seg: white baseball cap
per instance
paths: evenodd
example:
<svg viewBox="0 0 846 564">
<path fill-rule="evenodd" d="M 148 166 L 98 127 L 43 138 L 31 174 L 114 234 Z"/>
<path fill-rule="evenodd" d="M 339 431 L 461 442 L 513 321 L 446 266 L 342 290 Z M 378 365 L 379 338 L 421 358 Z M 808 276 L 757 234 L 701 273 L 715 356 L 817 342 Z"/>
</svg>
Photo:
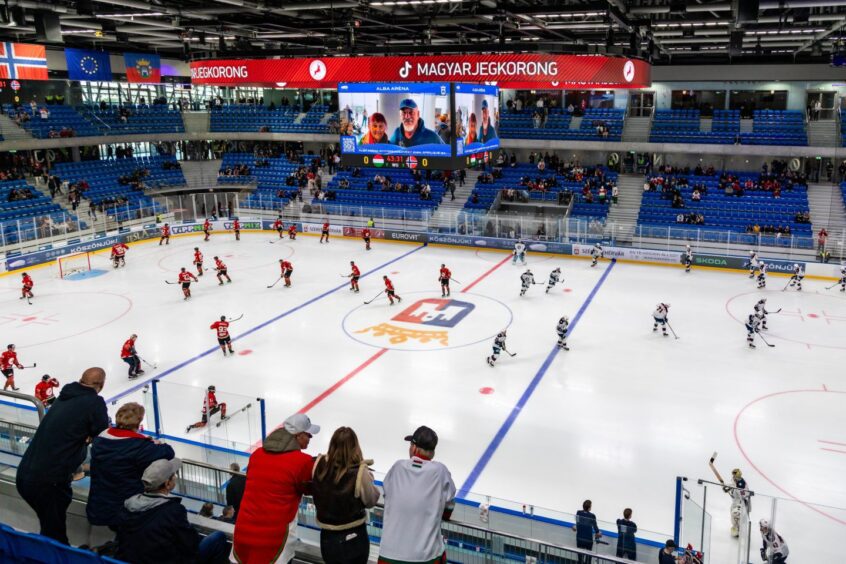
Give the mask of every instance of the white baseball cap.
<svg viewBox="0 0 846 564">
<path fill-rule="evenodd" d="M 305 432 L 311 435 L 317 434 L 320 430 L 320 426 L 312 424 L 309 417 L 302 413 L 297 413 L 290 416 L 285 420 L 283 425 L 285 430 L 291 434 L 294 435 Z"/>
</svg>

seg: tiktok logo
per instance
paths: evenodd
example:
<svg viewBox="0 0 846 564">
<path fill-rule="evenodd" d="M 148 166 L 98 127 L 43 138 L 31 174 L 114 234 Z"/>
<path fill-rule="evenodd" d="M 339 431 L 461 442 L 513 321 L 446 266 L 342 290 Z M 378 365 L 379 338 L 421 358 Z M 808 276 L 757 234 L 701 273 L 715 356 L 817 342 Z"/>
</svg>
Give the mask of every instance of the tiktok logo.
<svg viewBox="0 0 846 564">
<path fill-rule="evenodd" d="M 404 78 L 408 78 L 412 65 L 407 60 L 399 71 L 399 73 L 400 77 Z"/>
</svg>

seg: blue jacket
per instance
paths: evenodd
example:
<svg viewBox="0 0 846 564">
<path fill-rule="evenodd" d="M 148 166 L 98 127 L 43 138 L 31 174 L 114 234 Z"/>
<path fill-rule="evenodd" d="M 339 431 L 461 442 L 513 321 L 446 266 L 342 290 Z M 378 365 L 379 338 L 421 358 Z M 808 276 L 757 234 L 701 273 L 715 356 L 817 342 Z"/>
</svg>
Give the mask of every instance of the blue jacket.
<svg viewBox="0 0 846 564">
<path fill-rule="evenodd" d="M 91 450 L 90 492 L 87 507 L 87 516 L 92 525 L 107 526 L 113 524 L 126 499 L 145 490 L 141 479 L 144 470 L 154 461 L 160 459 L 173 459 L 174 451 L 169 445 L 156 443 L 148 436 L 124 429 L 109 428 L 94 439 Z"/>
<path fill-rule="evenodd" d="M 576 514 L 576 532 L 577 540 L 593 542 L 595 535 L 599 530 L 595 514 L 591 512 L 583 510 L 579 510 Z"/>
<path fill-rule="evenodd" d="M 637 526 L 633 521 L 622 518 L 624 519 L 617 519 L 616 523 L 618 528 L 618 548 L 619 548 L 629 551 L 636 551 L 636 545 L 635 534 L 637 531 Z"/>
<path fill-rule="evenodd" d="M 117 518 L 117 527 L 118 559 L 135 564 L 189 564 L 197 560 L 199 553 L 200 535 L 189 523 L 186 510 L 178 496 L 150 493 L 134 495 L 126 500 Z"/>
<path fill-rule="evenodd" d="M 401 147 L 412 147 L 417 145 L 430 144 L 444 144 L 441 138 L 433 131 L 426 128 L 422 119 L 419 119 L 417 128 L 410 139 L 405 137 L 402 125 L 398 126 L 391 137 L 390 142 Z"/>
<path fill-rule="evenodd" d="M 497 134 L 495 128 L 490 122 L 486 130 L 480 123 L 478 131 L 478 140 L 483 143 L 487 143 L 489 141 L 497 138 Z"/>
</svg>

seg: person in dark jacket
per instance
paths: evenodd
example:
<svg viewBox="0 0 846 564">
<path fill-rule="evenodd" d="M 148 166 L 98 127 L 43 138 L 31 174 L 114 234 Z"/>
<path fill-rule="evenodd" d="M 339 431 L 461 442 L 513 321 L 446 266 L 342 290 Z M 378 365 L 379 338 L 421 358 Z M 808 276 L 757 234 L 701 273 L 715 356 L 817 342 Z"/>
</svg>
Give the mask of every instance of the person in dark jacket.
<svg viewBox="0 0 846 564">
<path fill-rule="evenodd" d="M 228 563 L 229 548 L 224 532 L 216 531 L 201 541 L 199 533 L 192 527 L 187 518 L 187 512 L 179 497 L 170 493 L 176 486 L 176 475 L 182 465 L 179 458 L 156 460 L 147 467 L 142 476 L 144 492 L 127 498 L 117 518 L 117 539 L 118 547 L 117 558 L 135 564 L 209 564 Z"/>
<path fill-rule="evenodd" d="M 86 511 L 89 522 L 93 525 L 114 527 L 115 519 L 127 498 L 145 491 L 141 478 L 144 471 L 153 461 L 160 459 L 171 459 L 175 456 L 173 448 L 137 432 L 145 414 L 144 407 L 137 403 L 127 403 L 119 408 L 115 417 L 115 427 L 106 429 L 92 442 L 91 455 L 90 491 Z"/>
<path fill-rule="evenodd" d="M 225 491 L 226 495 L 226 503 L 234 508 L 236 517 L 243 497 L 246 485 L 246 476 L 242 474 L 237 475 L 231 475 Z M 234 462 L 230 464 L 230 470 L 234 472 L 242 472 L 238 463 Z"/>
<path fill-rule="evenodd" d="M 42 420 L 22 459 L 17 471 L 16 482 L 18 492 L 37 514 L 40 525 L 40 533 L 62 543 L 68 544 L 66 525 L 66 512 L 72 498 L 71 482 L 73 474 L 86 458 L 88 443 L 108 427 L 108 416 L 105 402 L 99 394 L 105 383 L 106 374 L 102 368 L 93 367 L 86 370 L 79 381 L 65 385 L 58 398 Z"/>
<path fill-rule="evenodd" d="M 576 522 L 573 527 L 576 531 L 577 543 L 577 547 L 582 549 L 593 550 L 594 538 L 598 539 L 602 536 L 598 526 L 596 516 L 591 512 L 592 504 L 590 500 L 583 501 L 583 509 L 576 512 Z M 579 554 L 578 559 L 579 564 L 590 564 L 592 560 L 590 556 Z"/>
<path fill-rule="evenodd" d="M 411 147 L 426 144 L 443 144 L 442 139 L 433 131 L 427 128 L 421 118 L 417 103 L 412 99 L 408 98 L 401 101 L 400 106 L 400 113 L 401 125 L 397 127 L 390 139 L 390 143 L 403 147 Z"/>
<path fill-rule="evenodd" d="M 637 531 L 637 525 L 631 519 L 632 513 L 632 509 L 626 508 L 623 513 L 623 518 L 616 521 L 618 529 L 618 539 L 616 556 L 633 560 L 637 560 L 636 551 L 636 545 L 635 534 Z"/>
</svg>

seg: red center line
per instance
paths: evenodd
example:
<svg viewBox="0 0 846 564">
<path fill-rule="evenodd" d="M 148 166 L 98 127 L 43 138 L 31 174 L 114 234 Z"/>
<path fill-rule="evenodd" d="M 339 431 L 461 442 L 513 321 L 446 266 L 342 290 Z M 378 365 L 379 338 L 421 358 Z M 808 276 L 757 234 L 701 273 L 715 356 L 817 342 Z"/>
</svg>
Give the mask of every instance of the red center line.
<svg viewBox="0 0 846 564">
<path fill-rule="evenodd" d="M 460 293 L 466 293 L 477 284 L 483 280 L 492 273 L 505 263 L 511 258 L 511 255 L 507 255 L 504 259 L 495 265 L 470 284 L 462 289 Z"/>
</svg>

